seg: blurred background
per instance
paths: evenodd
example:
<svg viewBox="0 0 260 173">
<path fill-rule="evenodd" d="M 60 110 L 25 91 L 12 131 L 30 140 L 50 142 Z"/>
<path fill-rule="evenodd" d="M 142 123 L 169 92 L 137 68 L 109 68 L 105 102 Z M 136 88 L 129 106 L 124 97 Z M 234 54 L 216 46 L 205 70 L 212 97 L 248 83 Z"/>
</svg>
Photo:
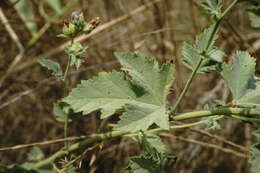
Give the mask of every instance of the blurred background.
<svg viewBox="0 0 260 173">
<path fill-rule="evenodd" d="M 18 2 L 5 0 L 0 0 L 0 8 L 0 129 L 0 147 L 4 147 L 56 139 L 63 137 L 63 124 L 56 121 L 52 113 L 53 103 L 62 97 L 62 86 L 60 82 L 51 77 L 51 73 L 46 69 L 41 67 L 37 62 L 40 58 L 48 58 L 59 62 L 65 69 L 67 58 L 63 49 L 68 40 L 55 36 L 61 33 L 64 20 L 69 18 L 71 11 L 82 11 L 88 21 L 99 16 L 102 24 L 91 34 L 82 36 L 78 40 L 89 47 L 85 55 L 85 62 L 79 70 L 71 72 L 69 76 L 72 89 L 82 79 L 88 79 L 102 71 L 109 71 L 120 68 L 113 53 L 117 51 L 138 51 L 146 55 L 155 57 L 161 62 L 172 60 L 176 65 L 177 77 L 171 98 L 172 104 L 180 93 L 191 72 L 182 65 L 181 47 L 184 41 L 192 43 L 197 35 L 213 22 L 207 13 L 198 5 L 196 0 L 42 0 L 22 0 Z M 248 162 L 249 150 L 255 139 L 251 134 L 253 129 L 250 124 L 245 123 L 232 119 L 225 119 L 220 121 L 221 129 L 217 130 L 205 131 L 203 126 L 160 134 L 171 152 L 178 156 L 176 163 L 172 165 L 172 172 L 181 173 L 246 173 L 251 171 Z M 258 60 L 260 52 L 260 34 L 258 30 L 252 28 L 246 11 L 250 7 L 245 3 L 241 3 L 229 15 L 227 19 L 222 23 L 217 44 L 226 54 L 226 61 L 230 62 L 233 53 L 237 50 L 247 50 Z M 128 162 L 128 156 L 132 156 L 142 152 L 139 146 L 134 140 L 127 138 L 119 138 L 108 142 L 88 152 L 82 159 L 83 167 L 88 172 L 95 172 L 116 173 L 121 172 Z M 229 102 L 230 94 L 217 72 L 209 75 L 198 75 L 177 112 L 184 112 L 202 108 L 207 104 L 211 104 L 215 98 Z M 99 112 L 95 112 L 69 125 L 69 136 L 75 136 L 95 134 L 111 130 L 110 124 L 114 118 L 100 120 Z M 25 161 L 30 148 L 19 150 L 0 152 L 0 164 L 21 163 Z M 60 143 L 41 147 L 47 156 L 59 149 L 64 144 Z M 232 0 L 224 0 L 225 8 Z M 75 152 L 75 155 L 82 153 L 83 150 Z M 260 68 L 256 68 L 258 74 Z"/>
</svg>

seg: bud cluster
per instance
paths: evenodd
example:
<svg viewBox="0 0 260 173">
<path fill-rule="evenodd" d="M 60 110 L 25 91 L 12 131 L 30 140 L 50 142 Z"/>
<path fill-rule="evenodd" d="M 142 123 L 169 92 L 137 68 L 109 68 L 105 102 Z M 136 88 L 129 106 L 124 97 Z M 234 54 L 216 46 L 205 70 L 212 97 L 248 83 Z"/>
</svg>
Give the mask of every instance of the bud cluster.
<svg viewBox="0 0 260 173">
<path fill-rule="evenodd" d="M 74 66 L 78 69 L 82 63 L 83 61 L 83 55 L 85 52 L 87 48 L 88 47 L 83 47 L 79 42 L 75 42 L 77 43 L 74 43 L 70 45 L 66 46 L 65 51 L 69 56 L 70 58 L 70 66 Z"/>
<path fill-rule="evenodd" d="M 87 47 L 82 46 L 81 43 L 77 42 L 76 43 L 73 41 L 75 37 L 81 34 L 88 33 L 89 33 L 98 26 L 100 22 L 100 18 L 96 18 L 88 22 L 85 21 L 83 13 L 75 11 L 76 12 L 72 12 L 69 22 L 64 23 L 62 34 L 61 34 L 57 36 L 71 39 L 71 44 L 65 47 L 65 51 L 68 55 L 70 59 L 69 60 L 69 66 L 74 66 L 78 69 L 84 60 L 83 59 L 83 55 L 87 48 Z"/>
<path fill-rule="evenodd" d="M 76 12 L 72 12 L 69 22 L 64 22 L 63 31 L 62 29 L 62 34 L 58 35 L 58 37 L 70 38 L 74 38 L 75 37 L 81 33 L 89 33 L 94 29 L 97 27 L 100 22 L 100 19 L 98 18 L 96 18 L 90 21 L 91 22 L 86 22 L 84 18 L 84 16 L 82 12 L 80 12 L 74 11 Z"/>
</svg>

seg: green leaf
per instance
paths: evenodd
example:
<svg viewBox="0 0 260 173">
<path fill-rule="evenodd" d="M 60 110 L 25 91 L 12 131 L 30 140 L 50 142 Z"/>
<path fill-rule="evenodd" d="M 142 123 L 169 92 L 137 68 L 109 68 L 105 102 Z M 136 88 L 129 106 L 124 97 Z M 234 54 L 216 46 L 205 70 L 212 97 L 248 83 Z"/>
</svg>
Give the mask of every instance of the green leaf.
<svg viewBox="0 0 260 173">
<path fill-rule="evenodd" d="M 219 63 L 223 61 L 223 56 L 225 55 L 222 51 L 215 48 L 214 44 L 217 38 L 217 34 L 214 34 L 215 24 L 210 26 L 210 27 L 206 29 L 196 38 L 195 45 L 193 46 L 189 44 L 184 42 L 182 50 L 183 60 L 183 64 L 187 67 L 193 71 L 194 71 L 201 58 L 203 58 L 203 61 L 199 69 L 198 68 L 198 73 L 208 73 L 211 71 L 215 71 Z M 214 35 L 213 37 L 211 36 Z"/>
<path fill-rule="evenodd" d="M 169 121 L 168 117 L 166 113 L 165 107 L 156 107 L 152 105 L 147 105 L 143 104 L 142 106 L 138 106 L 138 102 L 134 105 L 127 105 L 124 107 L 125 111 L 121 117 L 120 115 L 120 120 L 115 128 L 119 130 L 133 131 L 137 131 L 141 129 L 146 130 L 151 124 L 155 123 L 159 126 L 164 128 L 168 128 L 168 121 Z"/>
<path fill-rule="evenodd" d="M 126 172 L 131 173 L 166 173 L 158 167 L 158 165 L 154 159 L 150 156 L 134 156 L 136 157 L 131 157 L 130 160 L 129 166 L 130 167 L 126 168 Z"/>
<path fill-rule="evenodd" d="M 55 12 L 59 14 L 60 12 L 61 14 L 61 4 L 60 0 L 47 0 L 47 2 L 55 11 Z"/>
<path fill-rule="evenodd" d="M 221 12 L 222 4 L 222 0 L 208 0 L 199 4 L 206 9 L 210 14 L 218 18 L 221 17 L 222 13 Z"/>
<path fill-rule="evenodd" d="M 231 68 L 230 66 L 226 64 L 222 64 L 220 71 L 220 72 L 231 91 L 234 99 L 238 100 L 244 95 L 245 95 L 248 90 L 249 89 L 253 87 L 252 84 L 252 78 L 254 77 L 255 69 L 255 60 L 246 52 L 239 51 L 235 53 L 233 66 Z"/>
<path fill-rule="evenodd" d="M 207 27 L 196 39 L 195 44 L 196 52 L 197 50 L 199 54 L 203 53 L 208 54 L 206 53 L 210 51 L 215 47 L 213 47 L 215 42 L 217 38 L 217 34 L 215 34 L 212 38 L 213 32 L 214 34 L 215 25 L 217 24 L 215 24 L 211 25 L 208 29 Z M 208 45 L 209 43 L 209 47 Z"/>
<path fill-rule="evenodd" d="M 144 134 L 139 137 L 139 138 L 141 142 L 141 143 L 144 147 L 147 152 L 152 154 L 152 153 L 156 152 L 157 153 L 166 153 L 167 151 L 165 146 L 161 139 L 161 138 L 154 134 L 150 133 L 144 133 Z"/>
<path fill-rule="evenodd" d="M 251 86 L 252 87 L 254 88 L 250 89 L 250 87 L 247 91 L 240 99 L 236 100 L 236 104 L 241 105 L 239 106 L 252 107 L 260 107 L 260 83 L 259 81 L 254 83 L 252 81 Z"/>
<path fill-rule="evenodd" d="M 122 65 L 124 71 L 130 76 L 125 76 L 125 74 L 120 72 L 102 73 L 90 80 L 84 81 L 65 98 L 64 101 L 71 105 L 75 111 L 83 111 L 84 115 L 97 110 L 101 110 L 101 117 L 105 118 L 112 115 L 117 111 L 125 108 L 125 111 L 121 118 L 116 128 L 122 130 L 136 131 L 141 129 L 146 130 L 151 125 L 155 123 L 156 124 L 163 128 L 168 128 L 168 115 L 166 109 L 166 103 L 167 105 L 166 97 L 173 82 L 173 78 L 174 68 L 173 64 L 165 64 L 159 69 L 158 64 L 154 59 L 153 60 L 136 53 L 118 53 L 117 57 Z M 135 65 L 133 60 L 135 60 Z"/>
<path fill-rule="evenodd" d="M 68 104 L 64 102 L 57 102 L 59 103 L 54 103 L 53 108 L 53 113 L 55 117 L 56 120 L 60 122 L 65 122 L 66 120 L 66 116 L 68 116 L 68 122 L 71 122 L 78 119 L 82 116 L 81 113 L 75 113 L 69 104 Z"/>
<path fill-rule="evenodd" d="M 115 53 L 116 56 L 122 66 L 122 70 L 126 72 L 129 76 L 131 76 L 132 81 L 137 85 L 143 87 L 151 96 L 153 100 L 154 104 L 161 105 L 166 104 L 166 96 L 168 95 L 168 91 L 172 84 L 174 79 L 173 78 L 173 65 L 169 63 L 165 64 L 160 68 L 159 67 L 158 62 L 151 58 L 143 56 L 143 55 L 137 53 L 133 53 L 129 52 L 130 53 Z"/>
<path fill-rule="evenodd" d="M 60 67 L 59 63 L 56 62 L 52 60 L 48 59 L 43 59 L 39 60 L 39 62 L 42 66 L 47 68 L 47 69 L 51 70 L 52 74 L 58 77 L 61 77 L 63 72 L 62 71 L 61 67 Z"/>
<path fill-rule="evenodd" d="M 15 8 L 20 16 L 21 18 L 24 22 L 27 28 L 28 28 L 32 35 L 36 34 L 37 30 L 37 23 L 34 21 L 36 21 L 35 16 L 33 12 L 33 10 L 30 6 L 27 0 L 20 0 L 15 6 Z"/>
<path fill-rule="evenodd" d="M 201 58 L 203 58 L 197 51 L 194 47 L 189 44 L 185 43 L 184 44 L 182 50 L 183 59 L 183 63 L 185 66 L 193 71 L 194 71 Z M 219 63 L 217 62 L 220 61 L 221 61 L 224 54 L 224 52 L 221 56 L 220 53 L 221 52 L 214 49 L 210 51 L 210 55 L 211 59 L 210 58 L 204 59 L 198 71 L 198 73 L 208 73 L 211 71 L 215 71 Z M 212 60 L 213 59 L 215 60 Z"/>
<path fill-rule="evenodd" d="M 250 20 L 251 22 L 251 26 L 254 27 L 259 28 L 260 26 L 260 6 L 259 6 L 255 8 L 250 10 L 249 15 Z"/>
<path fill-rule="evenodd" d="M 252 156 L 250 160 L 249 161 L 251 165 L 251 169 L 252 173 L 259 173 L 260 171 L 260 163 L 259 165 L 260 161 L 260 143 L 255 145 L 254 145 L 252 149 Z"/>
<path fill-rule="evenodd" d="M 29 161 L 39 161 L 43 159 L 44 158 L 44 154 L 43 153 L 39 147 L 33 147 L 33 149 L 28 153 L 28 157 L 27 155 Z"/>
</svg>

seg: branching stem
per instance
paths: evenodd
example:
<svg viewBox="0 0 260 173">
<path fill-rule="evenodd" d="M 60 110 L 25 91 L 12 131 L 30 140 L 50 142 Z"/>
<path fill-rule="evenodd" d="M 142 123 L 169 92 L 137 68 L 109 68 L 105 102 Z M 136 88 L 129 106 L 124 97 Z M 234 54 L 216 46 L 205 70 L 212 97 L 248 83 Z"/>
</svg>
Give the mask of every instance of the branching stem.
<svg viewBox="0 0 260 173">
<path fill-rule="evenodd" d="M 179 105 L 183 99 L 188 90 L 189 89 L 192 82 L 204 59 L 202 57 L 199 61 L 199 62 L 186 83 L 184 88 L 181 93 L 172 109 L 171 109 L 170 113 L 171 117 L 174 116 L 175 113 Z M 206 53 L 207 51 L 214 40 L 214 38 L 217 33 L 220 23 L 222 20 L 231 9 L 235 6 L 238 1 L 239 0 L 234 0 L 226 9 L 223 13 L 221 17 L 217 20 L 214 26 L 213 31 L 207 44 L 207 46 L 205 50 Z M 203 57 L 203 52 L 202 55 Z"/>
<path fill-rule="evenodd" d="M 240 108 L 219 108 L 217 109 L 207 110 L 191 112 L 181 114 L 174 117 L 172 118 L 175 120 L 184 120 L 196 118 L 206 117 L 218 115 L 222 115 L 223 116 L 218 116 L 213 118 L 214 120 L 218 120 L 224 117 L 223 114 L 224 115 L 242 120 L 251 121 L 260 121 L 260 110 L 258 109 Z M 140 133 L 138 132 L 115 131 L 112 131 L 112 132 L 96 135 L 70 145 L 70 146 L 64 148 L 55 153 L 51 156 L 35 164 L 35 168 L 39 168 L 48 164 L 52 163 L 54 160 L 80 148 L 92 145 L 98 142 L 100 142 L 104 141 L 118 137 L 127 136 L 132 136 L 130 137 L 136 136 Z M 182 128 L 186 128 L 202 124 L 206 124 L 206 123 L 211 120 L 202 120 L 197 122 L 180 125 L 174 125 L 170 127 L 171 130 L 176 129 Z M 164 130 L 168 130 L 166 129 L 158 128 L 147 131 L 153 133 Z"/>
</svg>

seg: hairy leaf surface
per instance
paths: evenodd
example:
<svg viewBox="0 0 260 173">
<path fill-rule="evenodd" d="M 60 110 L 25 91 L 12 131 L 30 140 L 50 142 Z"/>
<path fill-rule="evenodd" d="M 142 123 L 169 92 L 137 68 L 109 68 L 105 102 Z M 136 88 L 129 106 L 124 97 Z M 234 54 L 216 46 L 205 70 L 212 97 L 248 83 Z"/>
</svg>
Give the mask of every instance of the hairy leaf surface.
<svg viewBox="0 0 260 173">
<path fill-rule="evenodd" d="M 197 50 L 199 51 L 199 53 L 205 52 L 205 53 L 212 50 L 215 42 L 217 38 L 217 35 L 216 34 L 212 37 L 215 27 L 216 24 L 211 25 L 208 29 L 207 27 L 196 39 L 195 45 Z M 208 45 L 209 43 L 209 47 Z"/>
<path fill-rule="evenodd" d="M 56 62 L 52 60 L 48 59 L 41 59 L 40 61 L 39 59 L 40 66 L 41 64 L 44 68 L 45 67 L 51 71 L 53 75 L 57 76 L 58 77 L 62 76 L 62 72 L 63 73 L 61 68 L 59 64 Z"/>
<path fill-rule="evenodd" d="M 226 64 L 222 64 L 221 68 L 221 74 L 229 87 L 232 93 L 234 99 L 237 100 L 241 98 L 242 96 L 246 94 L 247 90 L 254 86 L 252 86 L 252 78 L 254 77 L 255 69 L 255 60 L 246 52 L 239 51 L 235 53 L 233 66 L 231 68 L 230 66 Z"/>
<path fill-rule="evenodd" d="M 193 71 L 194 71 L 201 58 L 203 58 L 197 51 L 194 47 L 189 44 L 185 43 L 184 44 L 182 50 L 183 59 L 183 63 L 185 66 Z M 209 52 L 209 57 L 211 58 L 205 59 L 204 59 L 198 71 L 198 73 L 208 73 L 211 71 L 215 71 L 217 66 L 219 62 L 221 62 L 224 55 L 224 53 L 223 52 L 219 50 L 214 49 Z"/>
<path fill-rule="evenodd" d="M 208 12 L 214 16 L 219 17 L 220 17 L 221 14 L 222 0 L 206 0 L 208 1 L 201 2 L 200 5 L 205 8 Z"/>
<path fill-rule="evenodd" d="M 215 26 L 213 25 L 206 29 L 196 38 L 195 45 L 191 45 L 187 43 L 184 42 L 182 49 L 183 61 L 184 65 L 193 71 L 194 71 L 200 60 L 203 58 L 203 61 L 199 69 L 198 68 L 198 73 L 208 73 L 211 71 L 215 71 L 218 64 L 223 61 L 223 56 L 225 55 L 222 51 L 215 48 L 214 44 L 217 38 L 216 34 L 212 37 L 213 32 L 215 32 L 214 30 Z"/>
<path fill-rule="evenodd" d="M 239 99 L 237 100 L 237 104 L 242 106 L 249 107 L 260 107 L 260 82 L 256 82 L 255 84 L 250 84 L 253 86 L 250 86 L 255 88 L 251 89 L 248 89 L 245 95 Z M 254 86 L 255 85 L 257 86 Z"/>
<path fill-rule="evenodd" d="M 165 109 L 167 101 L 166 102 L 166 97 L 173 82 L 173 75 L 174 71 L 173 64 L 166 64 L 159 68 L 158 64 L 155 60 L 136 53 L 117 53 L 116 55 L 122 66 L 122 70 L 126 72 L 125 74 L 121 72 L 101 73 L 98 76 L 86 81 L 82 81 L 80 85 L 69 94 L 70 95 L 63 100 L 72 106 L 75 111 L 83 111 L 84 115 L 97 110 L 101 110 L 101 117 L 105 118 L 114 114 L 116 111 L 124 109 L 124 112 L 116 128 L 122 130 L 135 131 L 140 129 L 145 130 L 152 124 L 155 123 L 161 127 L 166 128 L 168 127 L 168 116 Z"/>
</svg>

